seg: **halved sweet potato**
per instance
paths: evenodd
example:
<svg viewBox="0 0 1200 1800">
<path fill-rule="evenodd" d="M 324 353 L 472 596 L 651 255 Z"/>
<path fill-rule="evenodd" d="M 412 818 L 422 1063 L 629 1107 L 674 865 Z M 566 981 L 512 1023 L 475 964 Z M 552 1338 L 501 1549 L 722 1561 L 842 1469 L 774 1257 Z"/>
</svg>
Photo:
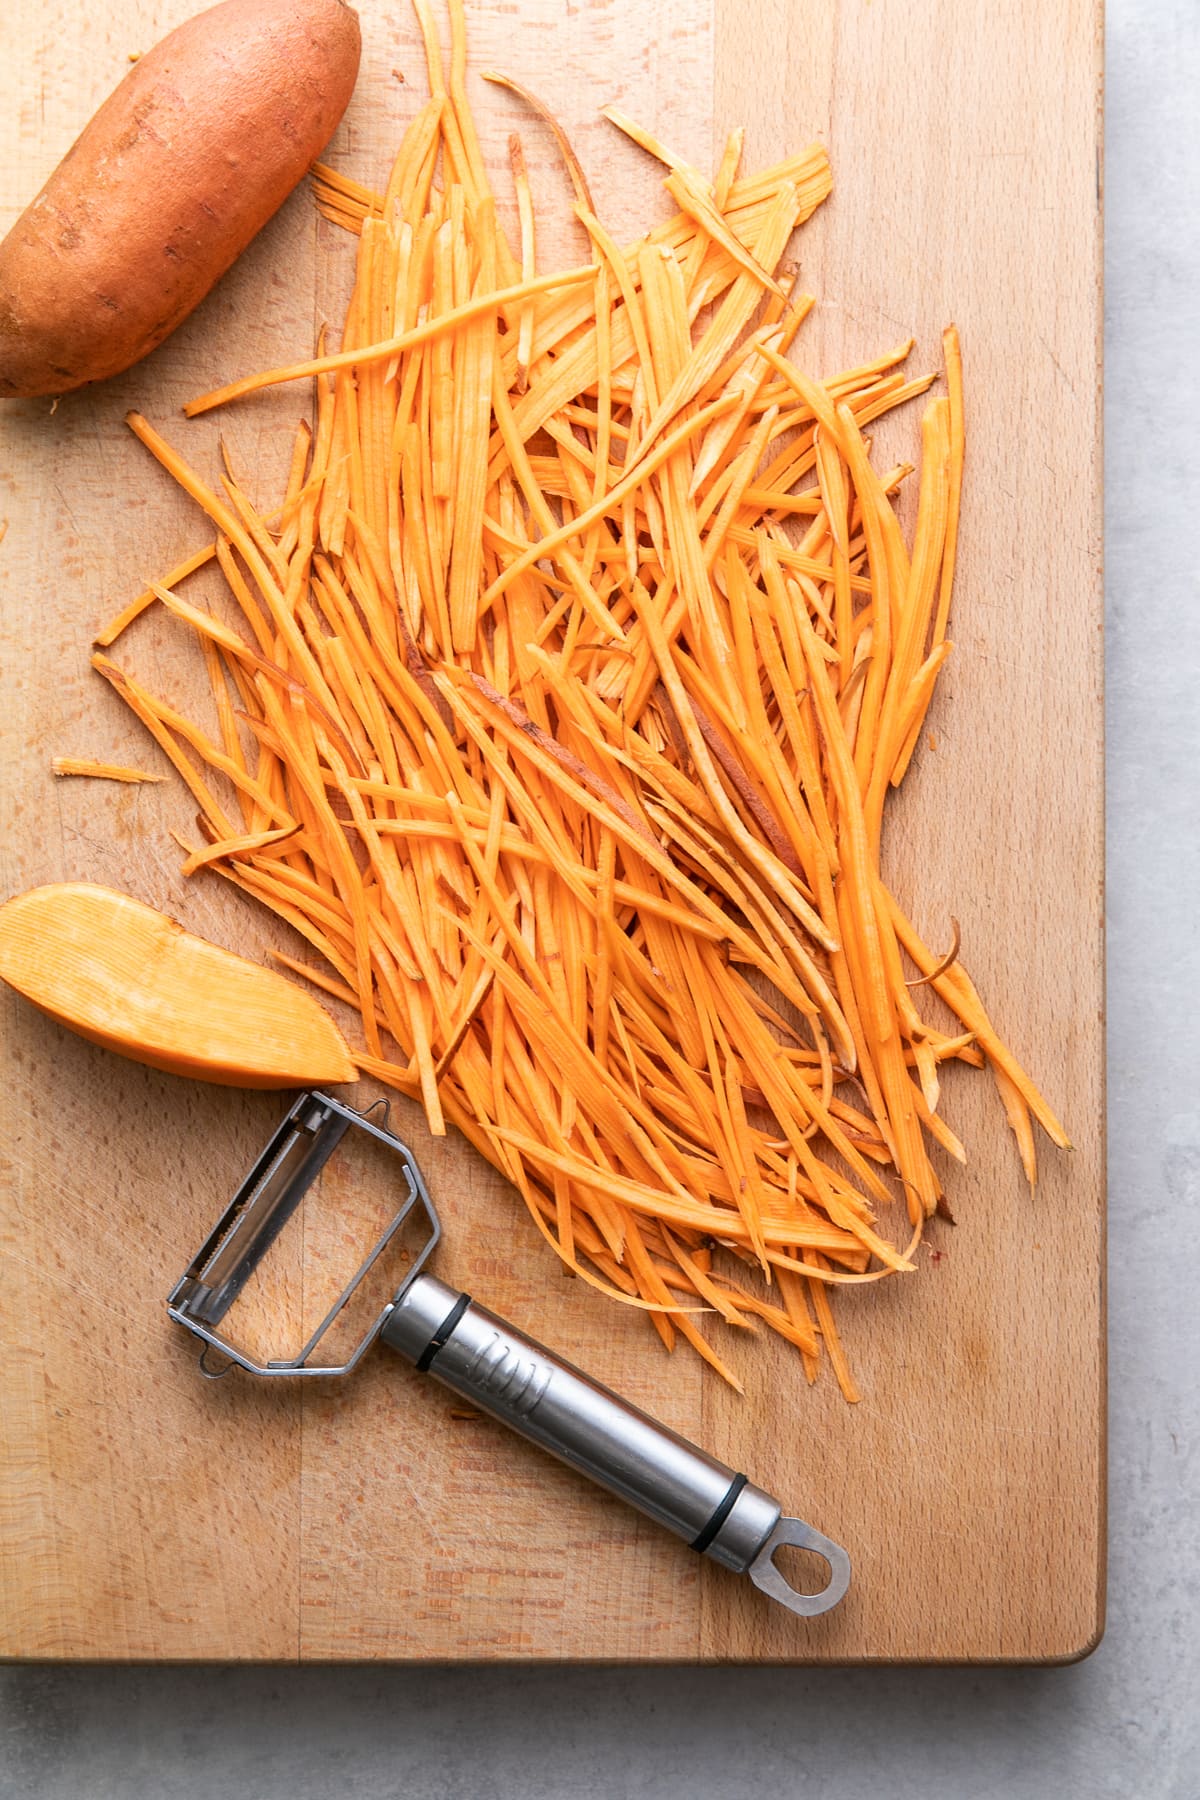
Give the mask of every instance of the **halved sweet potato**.
<svg viewBox="0 0 1200 1800">
<path fill-rule="evenodd" d="M 340 1031 L 321 1003 L 281 975 L 186 932 L 176 921 L 127 895 L 90 884 L 68 883 L 35 888 L 0 905 L 0 977 L 46 1014 L 92 1042 L 159 1070 L 227 1085 L 265 1088 L 354 1081 L 357 1072 Z"/>
</svg>

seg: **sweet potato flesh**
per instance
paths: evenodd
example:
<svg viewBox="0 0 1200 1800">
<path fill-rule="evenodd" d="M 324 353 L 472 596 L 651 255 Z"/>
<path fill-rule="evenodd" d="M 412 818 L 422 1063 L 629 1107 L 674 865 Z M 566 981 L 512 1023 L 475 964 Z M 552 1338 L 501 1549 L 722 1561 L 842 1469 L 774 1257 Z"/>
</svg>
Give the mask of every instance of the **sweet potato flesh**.
<svg viewBox="0 0 1200 1800">
<path fill-rule="evenodd" d="M 352 1081 L 356 1074 L 337 1026 L 319 1002 L 282 976 L 190 934 L 164 914 L 125 895 L 90 884 L 60 884 L 33 889 L 0 907 L 0 977 L 46 1014 L 91 1041 L 152 1067 L 221 1084 L 269 1087 Z"/>
</svg>

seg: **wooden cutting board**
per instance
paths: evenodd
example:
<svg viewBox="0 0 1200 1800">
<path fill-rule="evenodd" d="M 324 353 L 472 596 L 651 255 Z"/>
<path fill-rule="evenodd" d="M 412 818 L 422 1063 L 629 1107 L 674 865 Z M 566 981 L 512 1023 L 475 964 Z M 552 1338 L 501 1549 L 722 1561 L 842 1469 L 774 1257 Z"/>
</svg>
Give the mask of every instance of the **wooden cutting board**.
<svg viewBox="0 0 1200 1800">
<path fill-rule="evenodd" d="M 935 366 L 943 323 L 959 323 L 966 356 L 969 454 L 951 660 L 919 759 L 889 821 L 884 860 L 894 888 L 934 943 L 959 919 L 968 963 L 1000 1027 L 1068 1123 L 1078 1149 L 1045 1155 L 1031 1198 L 988 1080 L 954 1069 L 944 1109 L 972 1156 L 948 1177 L 957 1227 L 934 1223 L 917 1276 L 845 1296 L 839 1317 L 866 1398 L 847 1407 L 827 1373 L 810 1392 L 793 1353 L 761 1340 L 740 1348 L 744 1401 L 553 1267 L 509 1189 L 458 1140 L 433 1146 L 409 1110 L 398 1109 L 446 1215 L 442 1272 L 755 1478 L 850 1549 L 855 1583 L 840 1609 L 800 1622 L 489 1423 L 455 1418 L 445 1398 L 381 1353 L 352 1381 L 324 1388 L 205 1382 L 162 1300 L 282 1110 L 282 1099 L 191 1086 L 107 1057 L 4 995 L 0 1655 L 25 1658 L 204 1659 L 1060 1660 L 1084 1654 L 1101 1630 L 1103 1582 L 1103 1354 L 1098 0 L 963 6 L 956 0 L 593 0 L 589 3 L 471 4 L 472 67 L 510 69 L 548 100 L 569 129 L 617 236 L 630 238 L 664 210 L 654 169 L 595 116 L 612 100 L 704 167 L 743 120 L 750 167 L 821 137 L 834 161 L 835 195 L 798 240 L 803 283 L 821 299 L 798 348 L 815 374 L 860 362 L 915 332 L 919 365 Z M 0 459 L 5 706 L 2 892 L 74 877 L 120 885 L 252 955 L 273 933 L 215 876 L 183 884 L 168 829 L 192 826 L 182 791 L 51 780 L 53 754 L 93 755 L 158 768 L 153 749 L 86 666 L 95 625 L 202 539 L 204 526 L 121 425 L 135 404 L 210 474 L 221 430 L 265 503 L 276 491 L 304 393 L 288 388 L 188 425 L 179 404 L 225 378 L 306 354 L 318 320 L 342 316 L 353 247 L 299 192 L 194 317 L 146 364 L 95 392 L 4 407 Z M 1 27 L 9 98 L 0 118 L 0 220 L 6 229 L 136 53 L 191 10 L 188 0 L 10 0 Z M 416 27 L 403 6 L 363 0 L 364 71 L 330 159 L 377 182 L 422 91 Z M 557 215 L 559 246 L 577 251 L 553 146 L 513 99 L 471 78 L 497 188 L 508 130 L 522 126 L 539 203 Z M 150 629 L 137 652 L 158 690 L 186 700 L 195 677 L 179 633 Z M 916 453 L 912 408 L 890 424 L 886 450 Z"/>
</svg>

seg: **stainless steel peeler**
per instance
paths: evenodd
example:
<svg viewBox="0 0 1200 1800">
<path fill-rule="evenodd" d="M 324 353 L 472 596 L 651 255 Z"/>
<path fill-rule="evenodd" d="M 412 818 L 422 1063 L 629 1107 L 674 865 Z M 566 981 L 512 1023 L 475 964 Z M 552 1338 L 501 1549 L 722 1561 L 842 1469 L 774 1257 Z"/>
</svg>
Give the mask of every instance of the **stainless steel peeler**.
<svg viewBox="0 0 1200 1800">
<path fill-rule="evenodd" d="M 411 1151 L 382 1125 L 322 1093 L 308 1092 L 296 1101 L 167 1301 L 170 1317 L 204 1341 L 200 1364 L 207 1375 L 225 1374 L 233 1364 L 261 1376 L 341 1376 L 353 1370 L 377 1338 L 473 1404 L 675 1532 L 694 1549 L 737 1573 L 745 1573 L 761 1591 L 802 1617 L 823 1614 L 842 1600 L 851 1578 L 845 1549 L 798 1518 L 784 1516 L 779 1502 L 747 1479 L 617 1396 L 424 1268 L 442 1235 L 436 1211 Z M 292 1356 L 271 1359 L 221 1326 L 255 1283 L 262 1284 L 264 1260 L 350 1131 L 361 1135 L 357 1142 L 398 1157 L 403 1189 L 399 1207 L 384 1219 L 368 1254 L 345 1287 L 317 1299 L 322 1314 Z M 773 1560 L 785 1545 L 816 1553 L 828 1564 L 829 1581 L 818 1593 L 799 1592 Z M 401 1240 L 405 1224 L 422 1226 L 423 1236 L 414 1252 Z M 214 1349 L 228 1359 L 220 1371 L 208 1363 Z M 268 1290 L 266 1310 L 279 1299 Z M 345 1326 L 358 1316 L 348 1339 Z"/>
</svg>

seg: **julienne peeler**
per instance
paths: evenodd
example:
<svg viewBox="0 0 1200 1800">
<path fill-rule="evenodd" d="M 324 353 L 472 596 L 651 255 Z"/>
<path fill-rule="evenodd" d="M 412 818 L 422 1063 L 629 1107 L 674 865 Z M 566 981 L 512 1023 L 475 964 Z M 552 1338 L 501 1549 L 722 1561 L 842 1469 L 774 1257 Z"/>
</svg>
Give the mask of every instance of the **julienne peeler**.
<svg viewBox="0 0 1200 1800">
<path fill-rule="evenodd" d="M 438 1216 L 413 1155 L 383 1124 L 315 1090 L 297 1099 L 168 1299 L 169 1316 L 204 1341 L 200 1368 L 214 1378 L 237 1366 L 261 1377 L 340 1377 L 354 1370 L 376 1338 L 468 1401 L 676 1533 L 695 1550 L 751 1580 L 763 1593 L 803 1618 L 822 1614 L 838 1604 L 850 1584 L 850 1561 L 845 1549 L 798 1518 L 784 1516 L 778 1500 L 430 1273 L 425 1268 L 442 1235 Z M 317 1298 L 322 1314 L 293 1356 L 270 1359 L 231 1330 L 236 1310 L 256 1288 L 267 1314 L 283 1289 L 271 1287 L 263 1271 L 272 1248 L 330 1182 L 329 1162 L 343 1142 L 394 1155 L 400 1176 L 400 1203 L 384 1217 L 367 1254 L 343 1288 Z M 828 1564 L 829 1580 L 819 1592 L 805 1593 L 794 1588 L 773 1559 L 786 1546 L 814 1552 Z M 222 1369 L 210 1366 L 213 1351 L 227 1359 Z M 339 1209 L 335 1188 L 324 1210 Z"/>
</svg>

